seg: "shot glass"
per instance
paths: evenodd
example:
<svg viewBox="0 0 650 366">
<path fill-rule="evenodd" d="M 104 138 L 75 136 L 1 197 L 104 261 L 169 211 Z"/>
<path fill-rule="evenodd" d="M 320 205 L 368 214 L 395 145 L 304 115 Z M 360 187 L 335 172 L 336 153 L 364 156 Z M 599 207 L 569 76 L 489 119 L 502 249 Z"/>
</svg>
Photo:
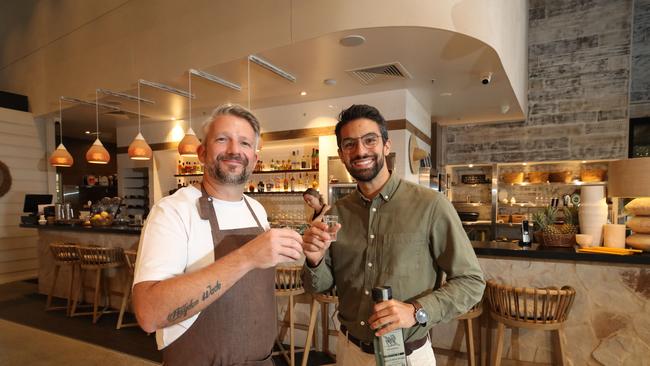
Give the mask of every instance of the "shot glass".
<svg viewBox="0 0 650 366">
<path fill-rule="evenodd" d="M 338 222 L 338 216 L 336 215 L 324 215 L 323 217 L 323 221 L 328 227 L 328 231 L 330 235 L 332 241 L 336 241 L 337 239 L 336 225 Z"/>
</svg>

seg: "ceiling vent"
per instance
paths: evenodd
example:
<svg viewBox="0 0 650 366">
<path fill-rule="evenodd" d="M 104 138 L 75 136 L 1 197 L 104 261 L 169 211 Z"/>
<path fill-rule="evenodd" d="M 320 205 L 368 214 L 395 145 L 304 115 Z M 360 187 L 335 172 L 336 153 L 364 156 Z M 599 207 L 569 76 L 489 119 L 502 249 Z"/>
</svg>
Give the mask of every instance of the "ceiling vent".
<svg viewBox="0 0 650 366">
<path fill-rule="evenodd" d="M 373 84 L 383 81 L 398 79 L 412 79 L 411 75 L 404 67 L 401 63 L 398 62 L 388 63 L 389 64 L 378 65 L 351 70 L 346 71 L 354 77 L 364 85 Z"/>
<path fill-rule="evenodd" d="M 123 110 L 119 110 L 115 111 L 110 111 L 102 114 L 105 116 L 110 116 L 116 119 L 125 120 L 133 118 L 137 118 L 137 113 L 132 112 Z"/>
</svg>

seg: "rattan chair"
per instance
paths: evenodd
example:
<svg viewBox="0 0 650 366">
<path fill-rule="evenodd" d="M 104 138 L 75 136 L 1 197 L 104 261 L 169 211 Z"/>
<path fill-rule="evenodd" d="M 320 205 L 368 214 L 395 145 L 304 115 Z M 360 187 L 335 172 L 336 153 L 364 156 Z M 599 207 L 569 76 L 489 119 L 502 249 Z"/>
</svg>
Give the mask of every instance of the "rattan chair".
<svg viewBox="0 0 650 366">
<path fill-rule="evenodd" d="M 329 349 L 329 335 L 338 335 L 338 330 L 329 330 L 329 305 L 332 304 L 336 307 L 338 304 L 338 299 L 335 288 L 334 288 L 324 293 L 314 294 L 311 305 L 310 320 L 304 352 L 301 366 L 306 366 L 308 361 L 309 353 L 311 349 L 312 343 L 315 337 L 315 329 L 319 307 L 321 311 L 321 318 L 323 351 L 331 357 L 335 358 L 335 356 Z"/>
<path fill-rule="evenodd" d="M 123 249 L 118 247 L 106 247 L 78 246 L 77 250 L 80 263 L 80 281 L 79 292 L 75 297 L 71 312 L 71 316 L 86 315 L 93 315 L 93 323 L 96 323 L 102 314 L 118 312 L 110 310 L 110 295 L 114 293 L 122 295 L 122 293 L 111 291 L 104 270 L 115 268 L 122 266 L 124 262 L 124 258 Z M 94 288 L 93 305 L 93 312 L 76 313 L 76 308 L 77 296 L 87 288 Z M 94 287 L 85 286 L 83 282 L 85 272 L 91 270 L 95 270 L 96 272 Z M 100 290 L 104 291 L 105 299 L 103 310 L 98 310 L 100 303 Z"/>
<path fill-rule="evenodd" d="M 124 284 L 123 292 L 123 296 L 121 305 L 117 324 L 115 329 L 119 329 L 123 327 L 130 327 L 139 325 L 136 322 L 132 323 L 123 323 L 124 314 L 128 305 L 131 293 L 131 289 L 133 281 L 135 265 L 137 256 L 137 251 L 131 250 L 124 250 L 124 262 L 126 265 L 126 276 Z"/>
<path fill-rule="evenodd" d="M 275 295 L 279 297 L 288 297 L 288 307 L 284 319 L 281 323 L 281 328 L 278 339 L 275 340 L 287 362 L 291 366 L 295 366 L 295 330 L 296 326 L 294 309 L 297 296 L 304 294 L 304 290 L 301 276 L 302 266 L 289 266 L 285 267 L 277 267 L 275 271 Z M 286 333 L 287 327 L 290 333 L 290 349 L 288 353 L 284 348 L 281 341 Z"/>
<path fill-rule="evenodd" d="M 79 261 L 76 244 L 54 242 L 50 244 L 49 247 L 53 257 L 54 265 L 54 273 L 51 287 L 47 297 L 45 311 L 65 309 L 68 316 L 69 316 L 72 308 L 72 298 L 75 275 L 79 266 Z M 70 275 L 68 283 L 68 288 L 66 298 L 66 306 L 52 306 L 52 300 L 60 270 L 64 266 L 70 268 Z"/>
<path fill-rule="evenodd" d="M 564 352 L 564 326 L 575 297 L 576 291 L 571 287 L 565 286 L 560 289 L 554 288 L 531 288 L 502 285 L 491 280 L 487 282 L 486 295 L 490 310 L 490 315 L 497 323 L 496 349 L 493 355 L 493 365 L 500 365 L 502 354 L 505 327 L 543 330 L 553 332 L 553 342 L 556 349 L 555 354 L 556 363 L 560 365 L 566 365 L 566 358 Z"/>
</svg>

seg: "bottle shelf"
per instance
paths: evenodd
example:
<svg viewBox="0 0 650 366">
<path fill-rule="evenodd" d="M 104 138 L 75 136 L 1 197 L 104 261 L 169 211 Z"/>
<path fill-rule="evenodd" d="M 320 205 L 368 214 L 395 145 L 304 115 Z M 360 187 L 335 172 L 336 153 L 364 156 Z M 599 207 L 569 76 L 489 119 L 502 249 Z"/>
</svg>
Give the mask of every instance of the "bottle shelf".
<svg viewBox="0 0 650 366">
<path fill-rule="evenodd" d="M 532 183 L 525 182 L 519 183 L 510 183 L 498 182 L 502 185 L 513 186 L 607 186 L 607 181 L 595 182 L 591 182 L 573 181 L 568 183 L 560 182 L 554 182 Z"/>
<path fill-rule="evenodd" d="M 253 171 L 251 175 L 266 174 L 285 174 L 308 173 L 317 173 L 320 171 L 317 169 L 301 169 L 299 170 L 283 170 L 261 171 Z M 192 177 L 203 176 L 203 173 L 193 173 L 191 174 L 175 174 L 174 177 L 180 177 L 178 178 L 188 177 Z"/>
</svg>

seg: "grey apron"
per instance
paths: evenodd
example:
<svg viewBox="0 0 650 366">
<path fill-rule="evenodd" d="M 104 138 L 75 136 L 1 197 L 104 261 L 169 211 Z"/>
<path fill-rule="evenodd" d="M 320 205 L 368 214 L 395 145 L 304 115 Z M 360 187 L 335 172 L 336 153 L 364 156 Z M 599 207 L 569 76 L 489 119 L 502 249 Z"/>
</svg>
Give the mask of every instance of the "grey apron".
<svg viewBox="0 0 650 366">
<path fill-rule="evenodd" d="M 271 358 L 272 349 L 277 333 L 276 308 L 274 292 L 274 268 L 264 269 L 256 269 L 249 272 L 237 282 L 218 299 L 201 312 L 196 320 L 187 331 L 172 343 L 163 349 L 163 364 L 172 366 L 189 365 L 233 366 L 273 366 Z M 209 219 L 213 240 L 215 261 L 237 249 L 264 232 L 263 228 L 247 200 L 243 199 L 257 223 L 257 227 L 226 230 L 220 230 L 212 200 L 202 185 L 202 196 L 199 200 L 199 213 L 202 219 Z"/>
</svg>

